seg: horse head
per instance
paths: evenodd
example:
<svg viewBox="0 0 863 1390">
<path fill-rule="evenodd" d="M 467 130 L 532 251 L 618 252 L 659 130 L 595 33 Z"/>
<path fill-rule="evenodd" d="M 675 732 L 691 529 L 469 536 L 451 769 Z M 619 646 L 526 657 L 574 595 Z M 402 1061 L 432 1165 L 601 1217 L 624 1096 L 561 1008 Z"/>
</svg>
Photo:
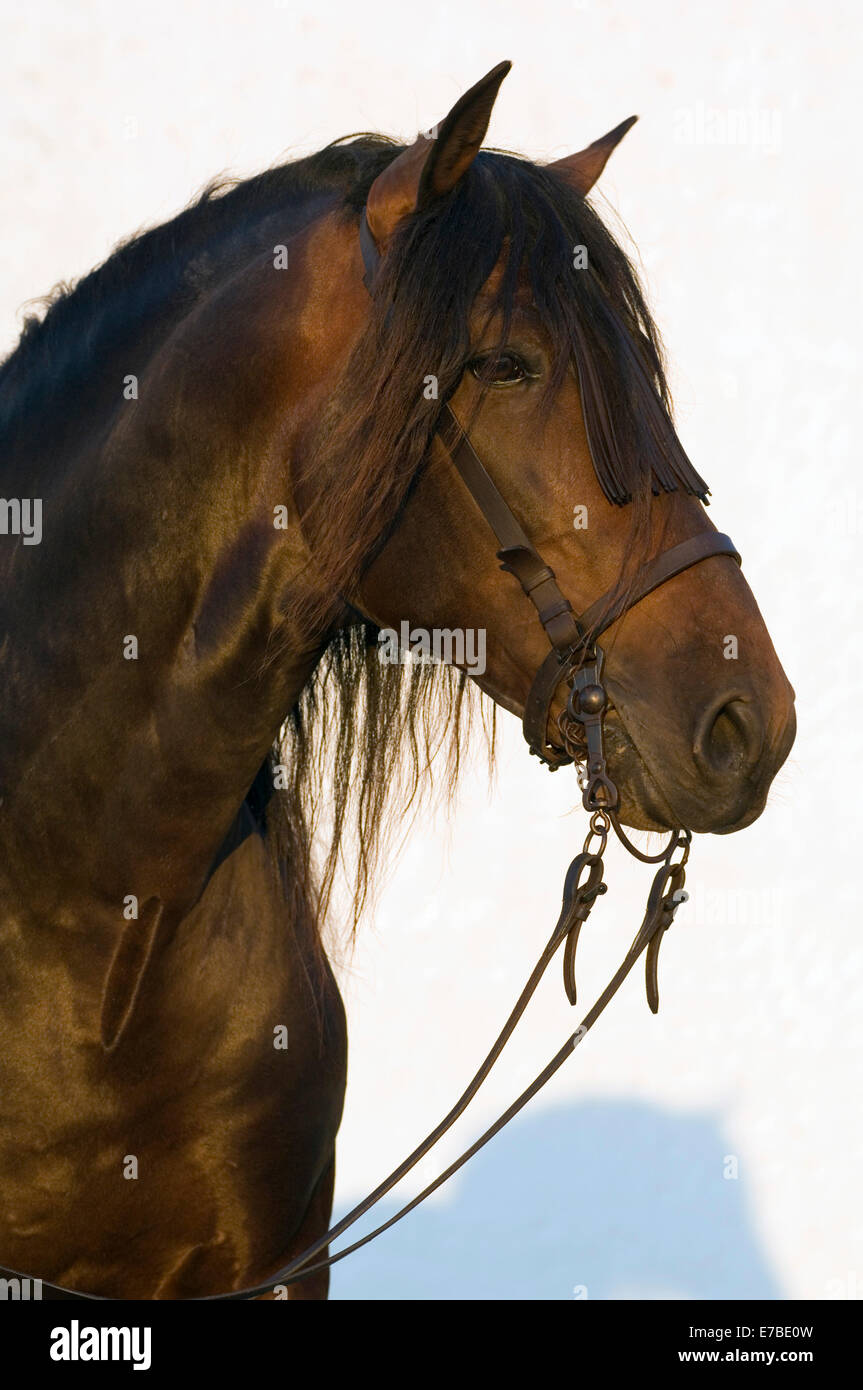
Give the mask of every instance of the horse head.
<svg viewBox="0 0 863 1390">
<path fill-rule="evenodd" d="M 623 820 L 634 828 L 659 829 L 684 824 L 697 831 L 730 832 L 755 820 L 794 738 L 793 694 L 730 542 L 723 549 L 705 509 L 709 491 L 681 447 L 672 423 L 659 339 L 632 267 L 586 199 L 614 147 L 634 122 L 634 117 L 575 155 L 545 166 L 480 148 L 507 64 L 501 64 L 462 97 L 442 123 L 391 159 L 369 186 L 361 223 L 339 228 L 352 266 L 354 305 L 363 282 L 373 292 L 367 326 L 345 368 L 341 389 L 355 397 L 342 422 L 340 493 L 364 489 L 364 516 L 376 538 L 354 577 L 349 602 L 384 633 L 415 639 L 419 654 L 456 661 L 498 705 L 524 718 L 537 672 L 549 656 L 549 634 L 504 567 L 531 586 L 491 533 L 496 503 L 484 509 L 466 487 L 440 423 L 442 411 L 465 434 L 496 492 L 524 532 L 538 583 L 549 569 L 575 615 L 603 608 L 606 748 Z M 324 466 L 306 486 L 322 547 L 345 552 L 344 515 L 334 501 L 336 480 Z M 563 753 L 561 735 L 569 691 L 563 679 L 549 688 L 540 740 L 552 761 Z M 378 476 L 345 468 L 347 449 L 363 450 L 356 425 L 360 417 L 380 428 Z M 696 556 L 639 599 L 641 577 L 668 552 L 684 553 L 688 544 Z M 324 293 L 318 313 L 337 315 Z M 576 759 L 588 750 L 567 744 Z"/>
</svg>

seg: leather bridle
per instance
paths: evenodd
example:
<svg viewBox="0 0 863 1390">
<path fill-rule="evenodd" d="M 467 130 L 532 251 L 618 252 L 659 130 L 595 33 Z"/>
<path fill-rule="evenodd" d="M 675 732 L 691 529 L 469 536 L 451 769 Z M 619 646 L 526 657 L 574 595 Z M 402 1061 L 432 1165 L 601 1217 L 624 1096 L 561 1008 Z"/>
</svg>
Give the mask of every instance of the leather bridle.
<svg viewBox="0 0 863 1390">
<path fill-rule="evenodd" d="M 448 404 L 442 405 L 436 433 L 497 540 L 501 568 L 514 575 L 537 612 L 552 648 L 535 675 L 525 706 L 522 727 L 531 752 L 552 770 L 573 762 L 586 763 L 579 780 L 591 824 L 581 853 L 574 858 L 565 877 L 562 911 L 549 940 L 511 1014 L 480 1068 L 451 1111 L 391 1175 L 338 1223 L 265 1282 L 250 1288 L 191 1301 L 233 1301 L 257 1298 L 305 1278 L 336 1263 L 392 1226 L 433 1192 L 476 1153 L 545 1085 L 583 1040 L 645 949 L 647 1001 L 654 1014 L 658 1008 L 657 962 L 660 942 L 686 895 L 683 887 L 692 833 L 682 828 L 672 831 L 667 847 L 657 855 L 646 855 L 631 842 L 618 821 L 619 795 L 605 763 L 602 726 L 609 702 L 601 679 L 604 654 L 596 639 L 643 598 L 675 576 L 712 556 L 726 556 L 740 564 L 740 557 L 728 536 L 708 529 L 668 549 L 642 567 L 626 595 L 616 597 L 612 588 L 578 617 L 498 489 Z M 525 1010 L 554 954 L 565 941 L 563 975 L 569 1003 L 576 1004 L 575 955 L 580 931 L 598 897 L 605 893 L 603 857 L 611 828 L 630 853 L 643 862 L 659 865 L 649 895 L 644 919 L 620 967 L 577 1028 L 535 1080 L 483 1135 L 433 1182 L 380 1227 L 333 1255 L 316 1258 L 392 1189 L 423 1158 L 466 1109 L 488 1075 Z M 381 260 L 363 211 L 360 223 L 360 242 L 365 268 L 364 282 L 370 294 Z M 564 748 L 548 740 L 548 720 L 557 689 L 565 682 L 570 686 L 566 707 L 557 724 Z M 42 1287 L 51 1298 L 105 1301 L 102 1295 L 84 1293 L 42 1280 Z M 2 1277 L 26 1278 L 13 1270 L 0 1268 Z"/>
<path fill-rule="evenodd" d="M 578 617 L 558 587 L 553 570 L 544 562 L 495 484 L 447 402 L 442 407 L 435 431 L 500 545 L 497 554 L 503 570 L 513 574 L 532 603 L 552 648 L 536 673 L 525 703 L 522 728 L 531 753 L 553 770 L 577 760 L 572 725 L 581 723 L 588 748 L 583 804 L 590 812 L 601 810 L 613 813 L 618 803 L 617 791 L 608 775 L 602 748 L 602 721 L 608 699 L 600 681 L 604 655 L 596 638 L 656 588 L 699 562 L 720 554 L 742 562 L 730 537 L 709 528 L 666 550 L 642 567 L 626 595 L 616 598 L 612 587 Z M 363 282 L 371 294 L 382 261 L 363 210 L 358 236 L 365 269 Z M 565 749 L 547 741 L 549 713 L 558 687 L 566 681 L 573 687 L 560 727 Z"/>
<path fill-rule="evenodd" d="M 535 608 L 552 648 L 534 677 L 525 705 L 523 731 L 531 752 L 553 770 L 576 760 L 573 754 L 547 742 L 547 726 L 553 698 L 562 682 L 572 683 L 577 699 L 571 697 L 566 710 L 570 721 L 583 722 L 590 746 L 584 804 L 587 810 L 613 809 L 618 797 L 601 760 L 601 726 L 589 722 L 606 710 L 600 678 L 604 654 L 595 639 L 652 591 L 692 566 L 715 555 L 727 555 L 740 564 L 740 557 L 729 537 L 714 530 L 703 531 L 665 551 L 641 569 L 628 593 L 614 602 L 614 588 L 605 593 L 577 618 L 568 600 L 562 595 L 553 572 L 532 544 L 493 481 L 447 403 L 443 406 L 437 432 L 456 468 L 499 543 L 497 554 L 502 569 L 513 574 Z M 598 730 L 592 740 L 590 729 Z"/>
</svg>

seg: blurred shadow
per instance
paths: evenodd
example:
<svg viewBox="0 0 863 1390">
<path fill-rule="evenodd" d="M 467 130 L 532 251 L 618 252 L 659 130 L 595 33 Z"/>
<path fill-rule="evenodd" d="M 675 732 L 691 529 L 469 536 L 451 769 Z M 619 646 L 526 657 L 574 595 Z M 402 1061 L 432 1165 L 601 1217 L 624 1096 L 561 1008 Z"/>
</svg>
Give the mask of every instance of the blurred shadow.
<svg viewBox="0 0 863 1390">
<path fill-rule="evenodd" d="M 651 1299 L 782 1299 L 784 1295 L 759 1245 L 744 1179 L 724 1179 L 729 1144 L 715 1115 L 669 1112 L 639 1102 L 593 1102 L 535 1113 L 502 1132 L 452 1180 L 455 1185 L 443 1202 L 423 1205 L 392 1230 L 333 1269 L 332 1299 Z M 385 1201 L 374 1210 L 375 1226 L 394 1213 L 398 1205 Z M 367 1218 L 356 1233 L 373 1229 Z M 341 1217 L 349 1207 L 343 1203 L 334 1214 Z"/>
</svg>

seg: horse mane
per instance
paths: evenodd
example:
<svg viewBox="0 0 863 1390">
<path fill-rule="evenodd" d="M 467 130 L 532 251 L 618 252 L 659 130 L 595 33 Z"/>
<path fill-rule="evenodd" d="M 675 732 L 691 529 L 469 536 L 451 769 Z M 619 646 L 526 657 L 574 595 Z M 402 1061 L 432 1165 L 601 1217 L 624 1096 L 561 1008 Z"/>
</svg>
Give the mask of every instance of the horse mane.
<svg viewBox="0 0 863 1390">
<path fill-rule="evenodd" d="M 597 479 L 612 504 L 632 504 L 632 544 L 618 590 L 627 590 L 646 550 L 650 496 L 680 487 L 706 501 L 708 489 L 685 455 L 674 430 L 661 341 L 631 262 L 591 205 L 550 169 L 505 151 L 482 150 L 454 192 L 409 219 L 394 239 L 376 283 L 369 321 L 322 417 L 310 462 L 319 485 L 303 525 L 331 594 L 350 595 L 391 532 L 426 460 L 440 405 L 455 391 L 468 355 L 470 306 L 498 262 L 503 266 L 494 306 L 505 342 L 520 276 L 527 274 L 537 311 L 552 343 L 554 367 L 539 409 L 538 431 L 572 365 L 577 371 L 588 438 Z M 351 839 L 357 863 L 348 880 L 354 926 L 373 885 L 385 832 L 417 807 L 433 763 L 442 770 L 438 786 L 450 793 L 456 784 L 464 737 L 478 714 L 478 693 L 463 674 L 439 665 L 382 665 L 377 658 L 376 629 L 358 617 L 334 637 L 280 733 L 272 760 L 290 768 L 290 784 L 265 807 L 268 841 L 296 929 L 316 953 L 331 893 Z M 19 345 L 0 369 L 0 434 L 24 444 L 96 411 L 89 394 L 101 364 L 119 352 L 139 364 L 210 288 L 257 250 L 256 231 L 275 211 L 283 214 L 285 238 L 306 224 L 325 200 L 336 200 L 347 223 L 355 227 L 373 180 L 405 147 L 380 135 L 360 134 L 241 182 L 215 181 L 174 220 L 123 243 L 103 265 L 73 287 L 61 286 L 46 300 L 44 316 L 28 318 Z M 438 378 L 438 401 L 426 400 L 421 385 L 431 372 Z M 576 246 L 587 247 L 588 269 L 573 268 Z"/>
<path fill-rule="evenodd" d="M 66 430 L 70 419 L 91 432 L 94 415 L 102 426 L 106 409 L 97 386 L 117 356 L 142 370 L 150 356 L 204 295 L 259 249 L 255 231 L 275 212 L 284 219 L 282 234 L 286 240 L 314 217 L 322 199 L 337 197 L 349 207 L 362 205 L 363 190 L 401 147 L 381 136 L 344 137 L 310 156 L 287 162 L 244 180 L 220 177 L 211 180 L 193 202 L 171 220 L 121 241 L 103 263 L 75 283 L 62 282 L 44 296 L 29 301 L 18 344 L 0 365 L 0 437 L 5 451 L 29 446 Z"/>
<path fill-rule="evenodd" d="M 270 769 L 287 768 L 288 786 L 270 799 L 267 808 L 267 831 L 284 893 L 295 902 L 295 920 L 308 920 L 307 944 L 313 953 L 319 948 L 334 886 L 342 879 L 348 889 L 343 912 L 352 940 L 368 899 L 374 897 L 384 850 L 389 848 L 397 830 L 397 849 L 403 844 L 418 814 L 435 800 L 447 803 L 454 797 L 470 731 L 478 727 L 484 739 L 490 775 L 495 749 L 496 707 L 460 670 L 447 665 L 408 659 L 403 666 L 381 663 L 375 625 L 359 620 L 335 634 L 281 730 L 270 760 Z M 331 954 L 338 950 L 342 934 L 331 930 L 328 943 Z"/>
</svg>

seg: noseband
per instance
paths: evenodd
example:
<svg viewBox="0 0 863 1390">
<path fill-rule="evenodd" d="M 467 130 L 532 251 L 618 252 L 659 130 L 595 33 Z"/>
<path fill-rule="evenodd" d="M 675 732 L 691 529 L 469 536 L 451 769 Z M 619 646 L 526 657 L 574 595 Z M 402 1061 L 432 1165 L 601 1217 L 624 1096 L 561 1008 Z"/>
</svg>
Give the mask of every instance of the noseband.
<svg viewBox="0 0 863 1390">
<path fill-rule="evenodd" d="M 295 1283 L 343 1259 L 400 1220 L 459 1169 L 529 1102 L 572 1054 L 610 1002 L 642 952 L 646 951 L 646 990 L 652 1012 L 658 1009 L 657 961 L 660 944 L 686 894 L 683 887 L 692 833 L 682 828 L 672 831 L 667 847 L 657 855 L 647 856 L 629 840 L 618 821 L 619 793 L 607 770 L 603 744 L 603 724 L 609 701 L 601 679 L 604 654 L 596 639 L 636 604 L 667 581 L 708 557 L 724 555 L 740 564 L 740 557 L 728 536 L 705 530 L 660 554 L 640 570 L 629 593 L 620 599 L 610 589 L 577 618 L 556 580 L 505 501 L 447 403 L 443 406 L 436 432 L 496 538 L 501 569 L 514 575 L 536 610 L 552 647 L 535 676 L 524 708 L 523 731 L 531 751 L 552 770 L 569 763 L 585 761 L 579 780 L 591 824 L 581 853 L 572 861 L 565 880 L 561 913 L 550 938 L 510 1016 L 477 1073 L 449 1113 L 391 1175 L 331 1229 L 262 1284 L 198 1301 L 231 1301 L 253 1299 Z M 569 1003 L 576 1004 L 575 954 L 580 932 L 597 898 L 605 893 L 603 856 L 611 827 L 629 852 L 645 863 L 658 864 L 643 921 L 621 965 L 580 1024 L 531 1085 L 475 1143 L 407 1205 L 367 1235 L 333 1255 L 325 1254 L 330 1241 L 343 1234 L 411 1171 L 464 1112 L 490 1072 L 524 1012 L 554 954 L 564 944 L 563 976 Z M 381 260 L 363 212 L 360 224 L 360 242 L 365 268 L 364 282 L 370 291 Z M 570 688 L 565 708 L 557 723 L 563 747 L 548 741 L 548 722 L 557 690 L 565 682 Z M 104 1302 L 102 1297 L 42 1281 L 47 1297 Z M 0 1268 L 0 1275 L 22 1278 L 19 1272 Z"/>
</svg>

